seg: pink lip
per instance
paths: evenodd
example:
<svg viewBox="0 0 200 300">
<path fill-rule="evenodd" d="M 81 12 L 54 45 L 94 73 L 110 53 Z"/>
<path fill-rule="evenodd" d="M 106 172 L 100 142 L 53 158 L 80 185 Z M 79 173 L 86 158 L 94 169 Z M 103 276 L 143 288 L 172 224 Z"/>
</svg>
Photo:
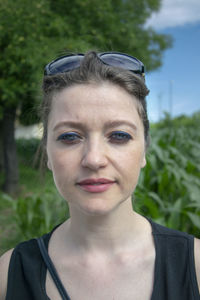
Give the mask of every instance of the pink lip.
<svg viewBox="0 0 200 300">
<path fill-rule="evenodd" d="M 88 192 L 96 193 L 100 193 L 105 191 L 109 189 L 115 182 L 116 181 L 109 180 L 104 178 L 92 179 L 94 178 L 90 178 L 88 179 L 83 180 L 79 182 L 78 181 L 78 185 L 84 190 Z"/>
</svg>

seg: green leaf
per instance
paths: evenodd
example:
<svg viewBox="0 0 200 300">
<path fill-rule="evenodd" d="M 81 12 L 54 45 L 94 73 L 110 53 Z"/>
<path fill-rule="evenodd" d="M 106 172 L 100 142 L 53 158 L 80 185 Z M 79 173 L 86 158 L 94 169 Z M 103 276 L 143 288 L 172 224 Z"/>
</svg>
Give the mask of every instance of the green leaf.
<svg viewBox="0 0 200 300">
<path fill-rule="evenodd" d="M 200 216 L 195 214 L 191 212 L 187 212 L 188 217 L 189 217 L 195 227 L 196 226 L 199 230 L 200 228 Z"/>
</svg>

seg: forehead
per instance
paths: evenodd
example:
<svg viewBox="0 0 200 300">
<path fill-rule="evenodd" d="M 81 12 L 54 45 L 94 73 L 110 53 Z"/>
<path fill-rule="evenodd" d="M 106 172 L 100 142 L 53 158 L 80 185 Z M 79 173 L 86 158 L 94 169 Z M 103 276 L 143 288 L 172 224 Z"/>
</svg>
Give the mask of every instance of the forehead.
<svg viewBox="0 0 200 300">
<path fill-rule="evenodd" d="M 106 120 L 119 120 L 123 119 L 136 122 L 141 124 L 141 121 L 138 112 L 138 106 L 137 99 L 131 95 L 122 88 L 116 85 L 108 83 L 104 83 L 102 84 L 87 84 L 75 85 L 65 89 L 55 95 L 53 99 L 52 104 L 51 112 L 49 118 L 49 123 L 54 123 L 58 121 L 72 120 L 73 121 L 82 121 L 87 122 L 92 121 L 94 125 L 96 123 L 103 122 Z"/>
</svg>

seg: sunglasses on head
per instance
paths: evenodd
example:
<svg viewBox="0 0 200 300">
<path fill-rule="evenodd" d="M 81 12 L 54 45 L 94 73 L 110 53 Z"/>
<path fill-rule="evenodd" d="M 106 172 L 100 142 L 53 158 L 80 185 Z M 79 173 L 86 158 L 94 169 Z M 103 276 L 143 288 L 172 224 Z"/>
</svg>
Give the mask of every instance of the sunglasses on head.
<svg viewBox="0 0 200 300">
<path fill-rule="evenodd" d="M 131 71 L 136 74 L 138 74 L 143 77 L 145 76 L 143 63 L 136 58 L 129 55 L 118 52 L 105 52 L 103 53 L 99 53 L 97 54 L 99 59 L 105 64 L 110 66 L 117 67 L 127 70 Z M 72 55 L 68 55 L 60 57 L 46 65 L 44 72 L 44 75 L 54 75 L 60 73 L 67 72 L 77 68 L 80 67 L 81 60 L 84 58 L 84 54 L 75 54 L 77 55 L 70 54 Z"/>
</svg>

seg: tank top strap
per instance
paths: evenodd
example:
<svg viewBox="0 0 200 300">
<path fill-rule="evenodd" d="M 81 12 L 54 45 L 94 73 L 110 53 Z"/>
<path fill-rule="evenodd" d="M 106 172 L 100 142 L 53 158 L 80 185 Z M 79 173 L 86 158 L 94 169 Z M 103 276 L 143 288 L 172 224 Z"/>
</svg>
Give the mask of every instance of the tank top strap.
<svg viewBox="0 0 200 300">
<path fill-rule="evenodd" d="M 40 251 L 46 266 L 60 294 L 62 298 L 62 300 L 70 300 L 70 299 L 63 285 L 55 267 L 49 255 L 48 254 L 47 248 L 45 244 L 47 241 L 44 236 L 37 239 L 37 240 Z"/>
</svg>

